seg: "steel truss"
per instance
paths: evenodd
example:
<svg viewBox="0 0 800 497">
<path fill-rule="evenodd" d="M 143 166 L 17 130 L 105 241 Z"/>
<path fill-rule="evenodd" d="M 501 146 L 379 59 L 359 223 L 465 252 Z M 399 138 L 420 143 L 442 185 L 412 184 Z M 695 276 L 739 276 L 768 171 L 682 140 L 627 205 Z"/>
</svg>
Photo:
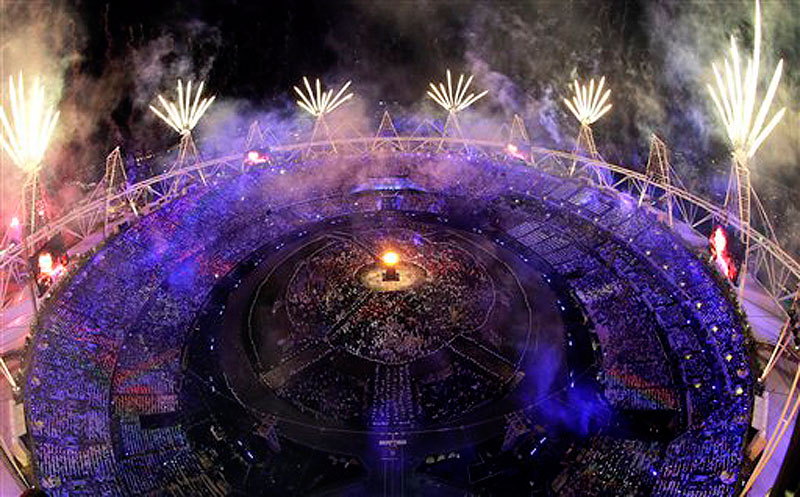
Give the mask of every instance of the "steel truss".
<svg viewBox="0 0 800 497">
<path fill-rule="evenodd" d="M 726 209 L 686 190 L 668 163 L 666 145 L 654 135 L 647 170 L 643 173 L 596 158 L 588 157 L 576 153 L 533 146 L 525 147 L 525 160 L 527 164 L 552 173 L 567 176 L 575 163 L 577 170 L 598 170 L 614 181 L 604 188 L 635 195 L 639 201 L 663 212 L 665 218 L 672 217 L 696 230 L 712 220 L 728 219 L 729 225 L 738 232 L 745 230 L 753 242 L 749 253 L 750 270 L 775 302 L 785 305 L 791 302 L 800 279 L 800 263 L 790 256 L 777 241 L 770 225 L 766 235 L 756 230 L 752 225 L 728 216 Z M 37 247 L 54 235 L 63 232 L 82 240 L 102 227 L 107 227 L 151 211 L 183 194 L 188 186 L 199 182 L 208 187 L 213 187 L 212 178 L 222 173 L 237 173 L 256 167 L 270 167 L 270 164 L 242 167 L 243 153 L 202 160 L 195 156 L 191 161 L 182 147 L 180 160 L 166 172 L 128 185 L 119 149 L 115 149 L 107 158 L 105 175 L 95 191 L 65 215 L 39 228 L 26 238 L 30 247 Z M 336 138 L 271 146 L 271 152 L 294 155 L 314 152 L 318 154 L 361 154 L 382 148 L 412 152 L 430 152 L 442 149 L 451 152 L 467 148 L 503 158 L 507 158 L 506 148 L 512 139 L 527 146 L 527 132 L 520 132 L 520 122 L 514 122 L 506 139 L 485 140 L 445 135 L 431 135 L 422 125 L 415 131 L 423 131 L 421 135 L 399 136 L 387 112 L 376 135 Z M 21 243 L 7 245 L 0 255 L 0 272 L 17 280 L 24 276 Z M 255 122 L 250 131 L 249 145 L 262 141 L 263 133 Z M 756 207 L 762 209 L 756 197 Z"/>
<path fill-rule="evenodd" d="M 775 302 L 786 305 L 791 302 L 800 279 L 800 264 L 785 251 L 776 240 L 771 225 L 767 227 L 768 235 L 758 231 L 749 223 L 742 223 L 734 217 L 728 217 L 726 209 L 686 190 L 668 163 L 666 145 L 654 135 L 646 173 L 642 173 L 625 167 L 575 153 L 532 146 L 524 148 L 527 164 L 566 177 L 576 163 L 576 170 L 598 170 L 614 180 L 606 188 L 633 194 L 642 202 L 662 211 L 666 219 L 670 216 L 696 230 L 712 220 L 728 219 L 729 225 L 738 232 L 745 230 L 753 242 L 749 253 L 750 270 Z M 181 148 L 179 161 L 166 172 L 128 185 L 119 149 L 115 149 L 107 158 L 105 175 L 95 191 L 65 215 L 40 227 L 26 239 L 30 247 L 37 247 L 54 235 L 63 232 L 81 240 L 98 230 L 153 210 L 183 194 L 189 185 L 199 182 L 213 188 L 212 178 L 219 174 L 247 171 L 253 167 L 270 167 L 270 164 L 242 167 L 243 153 L 203 160 Z M 331 137 L 321 140 L 271 146 L 272 153 L 304 154 L 313 151 L 317 154 L 352 154 L 367 153 L 380 148 L 414 152 L 445 150 L 451 152 L 467 148 L 503 158 L 507 157 L 506 147 L 513 141 L 527 146 L 527 133 L 516 118 L 507 136 L 496 140 L 473 139 L 464 137 L 429 133 L 433 126 L 419 126 L 415 132 L 423 132 L 419 135 L 399 136 L 389 114 L 385 113 L 378 131 L 374 136 Z M 21 244 L 12 244 L 0 253 L 0 272 L 5 276 L 22 277 Z M 249 146 L 262 141 L 263 132 L 255 122 L 249 132 Z M 756 197 L 756 207 L 763 211 Z"/>
</svg>

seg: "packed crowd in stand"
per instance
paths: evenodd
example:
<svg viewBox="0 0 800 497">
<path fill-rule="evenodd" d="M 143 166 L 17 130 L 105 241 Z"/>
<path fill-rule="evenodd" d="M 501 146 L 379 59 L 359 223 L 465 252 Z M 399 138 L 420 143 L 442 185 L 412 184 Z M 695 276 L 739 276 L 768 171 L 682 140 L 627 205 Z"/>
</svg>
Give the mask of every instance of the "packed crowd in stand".
<svg viewBox="0 0 800 497">
<path fill-rule="evenodd" d="M 229 487 L 212 454 L 189 446 L 181 422 L 152 427 L 143 422 L 149 416 L 175 413 L 181 381 L 181 350 L 196 315 L 216 281 L 263 243 L 312 221 L 386 208 L 431 212 L 442 216 L 470 211 L 469 203 L 448 201 L 448 196 L 494 199 L 491 222 L 569 279 L 601 342 L 604 389 L 609 401 L 618 409 L 683 411 L 688 429 L 656 456 L 651 443 L 605 440 L 593 442 L 568 479 L 585 486 L 612 484 L 622 489 L 653 488 L 653 495 L 730 496 L 739 477 L 752 399 L 752 379 L 742 322 L 702 261 L 643 212 L 610 195 L 578 183 L 504 165 L 504 179 L 491 173 L 496 166 L 486 159 L 453 159 L 448 175 L 418 171 L 418 186 L 439 194 L 419 193 L 347 195 L 350 176 L 315 181 L 316 162 L 284 164 L 291 174 L 276 174 L 272 168 L 231 179 L 220 179 L 212 190 L 197 187 L 114 237 L 57 292 L 41 314 L 29 352 L 24 394 L 28 427 L 38 481 L 53 496 L 148 495 L 225 495 Z M 467 364 L 452 373 L 452 381 L 430 383 L 421 394 L 431 405 L 414 408 L 400 373 L 371 385 L 378 406 L 371 414 L 376 424 L 422 416 L 418 409 L 442 416 L 464 404 L 482 402 L 486 392 L 473 390 L 475 369 Z M 313 308 L 322 285 L 310 275 L 297 282 L 303 289 L 293 303 L 317 322 L 328 322 L 353 303 L 356 296 L 349 289 L 333 297 L 330 309 Z M 452 314 L 424 308 L 428 330 L 411 321 L 398 325 L 424 335 L 445 329 L 454 315 L 471 323 L 479 318 L 469 309 Z M 456 291 L 483 291 L 454 281 L 451 289 L 425 300 L 443 303 Z M 342 415 L 366 402 L 342 387 Z M 355 327 L 344 331 L 355 347 L 368 347 L 365 330 Z M 301 404 L 312 406 L 319 400 L 307 388 L 299 392 L 286 385 L 287 395 L 303 396 Z M 319 390 L 341 389 L 338 378 L 317 374 Z M 429 270 L 449 274 L 448 260 L 428 257 Z M 338 252 L 334 259 L 317 261 L 318 267 L 357 263 Z M 358 322 L 365 326 L 378 317 L 368 305 Z M 424 353 L 425 340 L 409 340 L 403 344 Z M 414 172 L 415 156 L 405 157 L 405 169 Z M 658 467 L 656 474 L 643 470 L 650 464 Z"/>
<path fill-rule="evenodd" d="M 691 495 L 732 495 L 741 469 L 746 430 L 751 413 L 752 378 L 742 321 L 702 261 L 663 228 L 625 202 L 576 184 L 555 187 L 540 181 L 533 189 L 542 188 L 530 199 L 534 205 L 529 212 L 551 221 L 528 231 L 528 242 L 540 247 L 549 240 L 550 259 L 557 270 L 567 256 L 561 256 L 580 242 L 593 257 L 574 261 L 564 273 L 575 281 L 573 288 L 587 310 L 602 344 L 606 395 L 617 407 L 632 409 L 675 409 L 679 407 L 678 387 L 686 391 L 686 414 L 690 431 L 668 446 L 654 488 L 654 495 L 687 495 L 681 489 L 692 489 Z M 560 242 L 548 229 L 566 225 L 584 227 L 571 243 Z M 571 221 L 562 216 L 552 224 L 554 213 L 541 213 L 554 205 L 569 213 Z"/>
</svg>

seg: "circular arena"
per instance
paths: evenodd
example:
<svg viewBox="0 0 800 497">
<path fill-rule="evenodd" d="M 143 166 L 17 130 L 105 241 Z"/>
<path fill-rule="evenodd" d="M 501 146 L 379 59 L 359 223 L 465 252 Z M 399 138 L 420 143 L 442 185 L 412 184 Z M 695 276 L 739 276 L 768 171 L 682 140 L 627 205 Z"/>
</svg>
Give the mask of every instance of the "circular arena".
<svg viewBox="0 0 800 497">
<path fill-rule="evenodd" d="M 25 412 L 37 481 L 52 496 L 393 495 L 734 495 L 743 478 L 744 452 L 753 409 L 754 383 L 747 327 L 730 288 L 707 262 L 707 255 L 670 228 L 661 210 L 639 207 L 636 197 L 578 175 L 572 177 L 496 149 L 441 139 L 420 148 L 398 139 L 345 152 L 351 142 L 339 141 L 339 154 L 314 153 L 314 145 L 275 147 L 266 164 L 244 168 L 239 157 L 196 164 L 148 183 L 151 192 L 166 192 L 156 208 L 131 216 L 63 282 L 41 311 L 26 362 Z M 116 204 L 138 205 L 148 190 L 144 187 L 113 197 Z M 388 265 L 383 256 L 391 250 L 398 262 Z"/>
</svg>

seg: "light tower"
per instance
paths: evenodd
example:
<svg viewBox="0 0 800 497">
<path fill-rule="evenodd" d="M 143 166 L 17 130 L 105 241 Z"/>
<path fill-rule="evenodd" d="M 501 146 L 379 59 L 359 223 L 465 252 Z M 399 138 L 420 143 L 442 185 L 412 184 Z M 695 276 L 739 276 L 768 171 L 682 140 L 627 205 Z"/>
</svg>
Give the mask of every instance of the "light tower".
<svg viewBox="0 0 800 497">
<path fill-rule="evenodd" d="M 509 144 L 521 143 L 529 146 L 531 142 L 528 132 L 523 120 L 519 114 L 515 114 L 512 119 L 512 123 L 508 129 L 508 134 L 505 141 Z"/>
<path fill-rule="evenodd" d="M 574 96 L 571 101 L 565 98 L 564 103 L 579 122 L 580 128 L 573 152 L 577 153 L 583 150 L 593 159 L 600 159 L 595 143 L 591 126 L 612 108 L 611 103 L 606 103 L 612 90 L 608 89 L 603 93 L 605 79 L 604 75 L 595 88 L 595 79 L 591 79 L 588 86 L 579 84 L 578 80 L 573 81 Z M 576 160 L 573 161 L 569 172 L 570 176 L 574 175 L 576 167 Z"/>
<path fill-rule="evenodd" d="M 725 208 L 730 209 L 737 215 L 740 227 L 739 233 L 744 253 L 740 271 L 739 292 L 741 298 L 745 287 L 750 239 L 751 205 L 752 188 L 751 183 L 750 159 L 784 115 L 785 107 L 777 111 L 767 123 L 767 117 L 782 74 L 783 63 L 782 59 L 778 62 L 764 98 L 757 109 L 761 43 L 761 21 L 760 2 L 755 0 L 754 43 L 752 56 L 748 59 L 744 73 L 735 39 L 731 36 L 730 58 L 724 59 L 724 77 L 715 63 L 712 65 L 716 86 L 709 84 L 708 89 L 719 116 L 723 123 L 732 148 L 732 165 L 728 191 L 726 192 Z"/>
<path fill-rule="evenodd" d="M 101 192 L 105 197 L 105 208 L 103 224 L 103 231 L 104 237 L 108 235 L 108 227 L 111 216 L 118 206 L 113 204 L 112 199 L 117 192 L 124 191 L 127 187 L 128 180 L 127 173 L 122 158 L 120 147 L 116 147 L 107 157 L 104 177 L 98 185 L 97 190 L 105 190 Z M 138 216 L 138 211 L 134 202 L 128 200 L 128 204 L 133 212 Z"/>
<path fill-rule="evenodd" d="M 329 141 L 334 152 L 336 152 L 336 149 L 331 131 L 324 117 L 353 97 L 353 92 L 345 94 L 352 81 L 347 81 L 334 96 L 334 89 L 323 91 L 321 83 L 318 77 L 315 81 L 315 92 L 312 88 L 307 77 L 303 77 L 303 81 L 306 92 L 295 86 L 293 88 L 301 100 L 295 101 L 299 106 L 315 118 L 315 122 L 310 141 L 313 143 L 320 133 L 324 133 Z"/>
<path fill-rule="evenodd" d="M 442 132 L 442 141 L 440 142 L 439 149 L 443 146 L 445 138 L 450 128 L 454 128 L 457 136 L 463 139 L 464 137 L 457 118 L 457 114 L 470 106 L 488 93 L 488 89 L 477 94 L 473 93 L 466 95 L 473 78 L 472 74 L 464 83 L 464 74 L 460 74 L 455 90 L 453 88 L 451 73 L 449 69 L 446 70 L 447 87 L 441 82 L 437 86 L 432 81 L 429 85 L 430 89 L 426 94 L 449 113 Z"/>
<path fill-rule="evenodd" d="M 178 78 L 177 87 L 177 101 L 173 102 L 166 100 L 162 95 L 158 95 L 158 100 L 164 111 L 159 110 L 155 105 L 149 105 L 150 110 L 170 127 L 179 134 L 181 138 L 179 147 L 178 158 L 172 169 L 182 167 L 190 155 L 197 159 L 198 154 L 196 146 L 192 137 L 192 131 L 207 110 L 216 98 L 215 96 L 201 98 L 204 86 L 203 80 L 198 86 L 196 92 L 192 100 L 192 80 L 187 83 L 185 93 L 182 81 Z M 205 178 L 200 172 L 201 179 L 205 184 Z"/>
</svg>

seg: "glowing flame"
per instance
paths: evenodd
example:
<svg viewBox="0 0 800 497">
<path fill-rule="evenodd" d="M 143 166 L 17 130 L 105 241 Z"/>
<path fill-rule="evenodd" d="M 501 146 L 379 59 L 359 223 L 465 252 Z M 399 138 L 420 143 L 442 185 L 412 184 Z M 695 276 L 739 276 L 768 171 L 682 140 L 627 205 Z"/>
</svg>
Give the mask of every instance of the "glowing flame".
<svg viewBox="0 0 800 497">
<path fill-rule="evenodd" d="M 595 89 L 595 80 L 591 79 L 589 85 L 580 85 L 576 79 L 573 83 L 574 93 L 572 100 L 564 99 L 565 104 L 582 125 L 590 125 L 597 121 L 611 109 L 612 105 L 606 103 L 610 96 L 611 91 L 609 88 L 604 94 L 603 91 L 605 77 L 602 77 Z"/>
<path fill-rule="evenodd" d="M 713 232 L 710 238 L 710 243 L 712 255 L 711 260 L 716 263 L 718 268 L 729 280 L 733 280 L 736 275 L 736 269 L 731 256 L 728 250 L 728 241 L 726 233 L 722 227 L 718 226 Z"/>
<path fill-rule="evenodd" d="M 343 95 L 352 82 L 348 80 L 334 97 L 333 94 L 334 90 L 322 91 L 320 80 L 316 78 L 315 85 L 316 92 L 313 91 L 307 77 L 303 77 L 303 82 L 307 93 L 304 93 L 301 89 L 296 86 L 293 87 L 296 93 L 300 96 L 301 100 L 296 101 L 299 106 L 315 117 L 320 117 L 331 112 L 344 103 L 353 97 L 353 92 Z"/>
<path fill-rule="evenodd" d="M 11 228 L 18 228 L 20 225 L 20 221 L 18 217 L 14 216 L 11 220 L 10 225 Z"/>
<path fill-rule="evenodd" d="M 392 251 L 388 251 L 383 254 L 381 258 L 382 262 L 388 266 L 393 266 L 399 263 L 399 256 L 396 252 Z"/>
<path fill-rule="evenodd" d="M 748 58 L 744 74 L 742 74 L 742 66 L 735 39 L 731 35 L 730 62 L 727 57 L 724 61 L 724 79 L 716 64 L 712 64 L 717 90 L 711 84 L 707 86 L 718 113 L 726 128 L 726 132 L 736 154 L 746 158 L 752 157 L 763 142 L 782 118 L 786 109 L 781 107 L 765 127 L 764 124 L 782 75 L 783 59 L 778 62 L 765 96 L 756 115 L 757 94 L 760 63 L 761 37 L 761 24 L 760 1 L 755 1 L 754 44 L 752 57 Z"/>
<path fill-rule="evenodd" d="M 165 112 L 164 114 L 151 104 L 149 107 L 152 112 L 173 129 L 177 132 L 182 134 L 190 132 L 194 128 L 216 98 L 215 96 L 200 98 L 203 91 L 204 83 L 202 80 L 197 89 L 194 99 L 192 101 L 192 80 L 189 81 L 184 92 L 182 82 L 179 78 L 177 85 L 177 104 L 166 100 L 162 95 L 158 95 L 158 100 Z"/>
<path fill-rule="evenodd" d="M 38 259 L 39 273 L 50 276 L 53 272 L 53 259 L 51 253 L 45 252 L 40 254 Z"/>
<path fill-rule="evenodd" d="M 267 154 L 262 153 L 257 150 L 250 150 L 246 155 L 244 163 L 248 165 L 253 165 L 262 164 L 268 162 L 269 158 Z"/>
<path fill-rule="evenodd" d="M 447 89 L 442 82 L 437 87 L 432 81 L 429 85 L 431 90 L 426 94 L 438 104 L 450 112 L 456 113 L 465 109 L 487 94 L 488 89 L 478 94 L 470 93 L 467 97 L 466 94 L 473 78 L 471 74 L 464 84 L 464 75 L 460 74 L 455 91 L 453 89 L 451 73 L 449 69 L 446 71 L 447 83 Z"/>
<path fill-rule="evenodd" d="M 0 116 L 3 132 L 0 136 L 0 143 L 17 167 L 28 173 L 34 173 L 40 166 L 60 113 L 48 106 L 45 101 L 45 90 L 38 77 L 36 77 L 28 92 L 27 99 L 24 89 L 23 76 L 21 71 L 18 76 L 18 82 L 15 86 L 14 77 L 9 77 L 10 120 L 4 107 L 0 106 Z"/>
<path fill-rule="evenodd" d="M 38 278 L 39 283 L 51 284 L 64 273 L 66 269 L 63 263 L 59 261 L 55 261 L 52 255 L 48 252 L 41 252 L 38 258 L 38 264 L 39 274 Z"/>
<path fill-rule="evenodd" d="M 519 150 L 517 146 L 509 143 L 506 147 L 506 150 L 508 154 L 516 158 L 524 161 L 525 159 L 525 155 L 521 152 Z"/>
</svg>

